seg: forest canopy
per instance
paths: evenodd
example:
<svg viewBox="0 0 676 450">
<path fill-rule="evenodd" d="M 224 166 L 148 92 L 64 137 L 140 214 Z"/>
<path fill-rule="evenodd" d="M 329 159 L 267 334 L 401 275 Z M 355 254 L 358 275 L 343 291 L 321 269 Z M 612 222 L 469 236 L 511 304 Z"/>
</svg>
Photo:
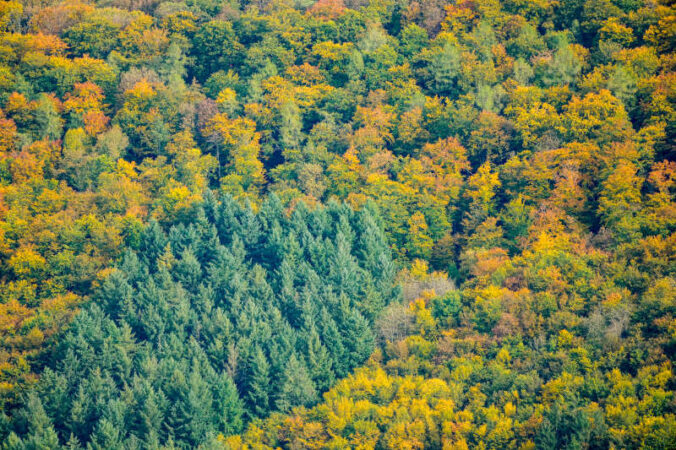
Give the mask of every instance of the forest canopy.
<svg viewBox="0 0 676 450">
<path fill-rule="evenodd" d="M 25 418 L 15 425 L 29 434 L 23 443 L 12 433 L 6 443 L 11 448 L 48 438 L 50 442 L 78 442 L 95 448 L 152 447 L 169 443 L 182 447 L 194 447 L 219 433 L 239 432 L 246 420 L 316 402 L 318 395 L 365 360 L 374 349 L 373 318 L 389 303 L 398 300 L 399 290 L 393 283 L 395 271 L 385 239 L 368 207 L 358 213 L 337 204 L 310 212 L 302 204 L 287 218 L 277 197 L 269 197 L 257 214 L 227 198 L 218 205 L 211 197 L 189 217 L 165 231 L 157 222 L 151 222 L 95 294 L 90 306 L 79 313 L 54 350 L 32 394 L 28 396 Z M 51 417 L 52 426 L 37 421 Z"/>
<path fill-rule="evenodd" d="M 676 440 L 676 206 L 676 7 L 668 0 L 11 0 L 0 2 L 0 440 L 3 448 L 342 448 L 674 448 Z"/>
</svg>

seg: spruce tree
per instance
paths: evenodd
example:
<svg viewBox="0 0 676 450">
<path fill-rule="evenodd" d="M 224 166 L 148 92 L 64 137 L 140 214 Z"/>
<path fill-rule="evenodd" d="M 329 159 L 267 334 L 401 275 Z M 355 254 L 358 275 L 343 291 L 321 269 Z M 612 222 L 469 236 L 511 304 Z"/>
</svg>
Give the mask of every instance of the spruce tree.
<svg viewBox="0 0 676 450">
<path fill-rule="evenodd" d="M 269 389 L 270 383 L 269 364 L 263 352 L 259 347 L 255 347 L 247 365 L 247 371 L 246 382 L 244 392 L 244 400 L 249 417 L 264 417 L 269 412 L 270 406 Z"/>
<path fill-rule="evenodd" d="M 27 427 L 27 435 L 23 440 L 15 435 L 11 436 L 8 440 L 6 448 L 14 450 L 24 449 L 28 450 L 37 449 L 41 449 L 50 450 L 59 448 L 59 440 L 50 419 L 47 415 L 39 398 L 35 393 L 31 393 L 28 397 L 25 409 L 21 413 L 22 418 L 25 422 Z"/>
<path fill-rule="evenodd" d="M 305 343 L 304 353 L 307 364 L 308 372 L 318 391 L 323 392 L 333 385 L 335 378 L 332 368 L 332 359 L 326 347 L 322 344 L 318 333 L 314 325 L 306 332 Z"/>
<path fill-rule="evenodd" d="M 317 393 L 313 382 L 303 362 L 298 359 L 295 354 L 292 354 L 287 363 L 282 378 L 281 388 L 276 397 L 275 404 L 277 409 L 284 412 L 288 411 L 295 406 L 306 406 L 317 400 Z"/>
<path fill-rule="evenodd" d="M 108 420 L 106 418 L 102 418 L 98 423 L 95 429 L 87 448 L 93 450 L 123 450 L 124 446 L 120 430 L 116 427 Z"/>
<path fill-rule="evenodd" d="M 129 250 L 97 290 L 92 303 L 83 308 L 47 362 L 47 367 L 35 391 L 53 428 L 37 434 L 48 440 L 51 431 L 77 448 L 127 448 L 195 447 L 212 441 L 215 435 L 240 432 L 247 421 L 300 405 L 310 405 L 339 378 L 363 362 L 373 348 L 365 314 L 374 316 L 390 299 L 377 291 L 375 278 L 384 280 L 358 246 L 368 241 L 374 252 L 382 236 L 363 237 L 363 233 L 381 234 L 377 227 L 360 227 L 360 216 L 338 203 L 311 211 L 301 204 L 288 220 L 278 200 L 272 199 L 259 212 L 241 207 L 226 196 L 221 204 L 205 204 L 164 225 L 153 222 L 143 230 L 139 244 Z M 18 427 L 11 441 L 20 446 L 32 434 Z M 381 259 L 390 255 L 382 250 Z"/>
<path fill-rule="evenodd" d="M 338 327 L 335 321 L 328 311 L 326 307 L 323 307 L 320 316 L 319 326 L 321 327 L 321 334 L 323 342 L 325 342 L 328 350 L 332 358 L 334 371 L 335 371 L 336 377 L 340 378 L 346 376 L 349 370 L 349 364 L 346 355 L 346 350 L 343 337 L 339 331 Z"/>
<path fill-rule="evenodd" d="M 216 431 L 225 435 L 235 434 L 242 431 L 244 409 L 235 384 L 230 376 L 222 372 L 214 382 L 214 389 L 213 410 L 215 415 Z"/>
</svg>

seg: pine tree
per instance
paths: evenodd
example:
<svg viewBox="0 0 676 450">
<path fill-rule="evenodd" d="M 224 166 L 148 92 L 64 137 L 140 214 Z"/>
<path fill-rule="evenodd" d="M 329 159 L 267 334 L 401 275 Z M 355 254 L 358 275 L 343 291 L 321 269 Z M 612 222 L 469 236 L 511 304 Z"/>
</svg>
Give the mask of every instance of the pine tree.
<svg viewBox="0 0 676 450">
<path fill-rule="evenodd" d="M 306 333 L 305 342 L 305 346 L 303 353 L 307 364 L 308 372 L 318 392 L 323 392 L 333 385 L 335 378 L 332 368 L 332 360 L 328 351 L 321 341 L 316 329 L 313 324 Z"/>
<path fill-rule="evenodd" d="M 138 429 L 138 435 L 148 447 L 158 446 L 159 441 L 159 437 L 164 417 L 164 413 L 160 405 L 167 400 L 163 398 L 163 394 L 156 394 L 154 390 L 151 386 L 147 385 L 142 388 L 146 391 L 143 399 L 141 400 L 140 409 L 137 413 L 138 421 L 137 425 Z"/>
<path fill-rule="evenodd" d="M 80 441 L 79 441 L 75 435 L 71 433 L 71 434 L 68 440 L 65 445 L 65 447 L 69 450 L 81 450 L 82 448 Z"/>
<path fill-rule="evenodd" d="M 184 442 L 196 445 L 205 439 L 210 429 L 210 421 L 212 413 L 212 406 L 213 396 L 206 381 L 196 367 L 190 374 L 185 384 L 180 387 L 177 402 L 173 405 L 170 420 L 174 433 L 174 436 Z"/>
<path fill-rule="evenodd" d="M 245 379 L 244 400 L 248 415 L 252 418 L 266 416 L 270 409 L 270 393 L 269 389 L 271 380 L 269 373 L 269 364 L 261 348 L 256 346 L 251 355 L 247 364 L 247 375 Z"/>
<path fill-rule="evenodd" d="M 281 390 L 276 394 L 275 404 L 277 409 L 284 412 L 288 411 L 295 406 L 306 406 L 317 400 L 317 394 L 314 384 L 304 364 L 297 358 L 295 354 L 292 354 L 287 363 L 282 377 Z"/>
<path fill-rule="evenodd" d="M 154 261 L 164 252 L 167 241 L 167 237 L 157 221 L 153 220 L 145 229 L 142 235 L 140 249 L 139 253 L 145 262 Z M 151 264 L 147 264 L 148 266 L 152 266 Z"/>
<path fill-rule="evenodd" d="M 60 449 L 59 440 L 50 419 L 47 415 L 39 398 L 35 393 L 30 393 L 25 408 L 21 414 L 22 418 L 26 421 L 28 433 L 26 437 L 22 440 L 15 436 L 9 439 L 7 448 L 12 449 Z"/>
<path fill-rule="evenodd" d="M 457 78 L 460 72 L 460 52 L 455 45 L 450 42 L 446 42 L 441 49 L 435 56 L 431 64 L 431 70 L 434 82 L 435 91 L 439 94 L 444 95 L 454 96 L 456 93 Z"/>
<path fill-rule="evenodd" d="M 235 385 L 231 377 L 223 372 L 214 383 L 214 411 L 216 415 L 217 431 L 225 435 L 238 433 L 242 430 L 244 409 Z"/>
<path fill-rule="evenodd" d="M 171 224 L 150 223 L 142 232 L 136 251 L 131 249 L 96 291 L 94 301 L 81 310 L 49 361 L 37 389 L 56 433 L 75 447 L 128 448 L 194 447 L 213 441 L 214 435 L 240 432 L 247 421 L 299 405 L 308 405 L 332 385 L 337 376 L 345 376 L 373 350 L 360 310 L 375 317 L 386 301 L 377 290 L 372 272 L 381 267 L 355 246 L 368 241 L 381 260 L 389 258 L 389 252 L 378 248 L 384 241 L 381 232 L 373 223 L 363 228 L 359 217 L 344 205 L 333 202 L 330 207 L 311 211 L 299 204 L 291 220 L 287 220 L 278 201 L 271 200 L 260 213 L 224 199 L 230 210 L 222 210 L 222 205 L 206 205 Z M 7 439 L 21 448 L 29 433 L 17 428 L 22 433 Z M 393 271 L 378 276 L 388 291 Z M 361 240 L 362 233 L 375 235 Z M 278 256 L 281 266 L 271 261 Z M 192 224 L 181 223 L 188 217 Z"/>
<path fill-rule="evenodd" d="M 340 333 L 337 324 L 325 306 L 321 309 L 319 325 L 321 328 L 321 333 L 322 341 L 325 342 L 333 362 L 333 367 L 337 378 L 341 378 L 347 375 L 349 368 L 349 363 L 346 356 L 346 350 L 343 337 Z"/>
<path fill-rule="evenodd" d="M 373 350 L 375 342 L 375 338 L 367 320 L 355 309 L 351 309 L 344 312 L 343 323 L 344 339 L 349 365 L 353 367 L 360 365 L 368 358 Z"/>
<path fill-rule="evenodd" d="M 173 274 L 178 281 L 181 282 L 182 286 L 192 293 L 196 293 L 203 278 L 202 269 L 191 248 L 186 248 L 181 255 L 181 259 L 177 263 Z"/>
<path fill-rule="evenodd" d="M 107 314 L 113 317 L 124 317 L 133 312 L 126 309 L 130 306 L 131 297 L 134 291 L 127 281 L 126 277 L 121 270 L 116 270 L 106 279 L 98 293 L 98 302 Z"/>
<path fill-rule="evenodd" d="M 88 449 L 97 450 L 122 450 L 124 447 L 121 437 L 120 430 L 112 424 L 109 420 L 102 418 L 98 423 L 92 436 L 91 440 L 88 445 Z"/>
<path fill-rule="evenodd" d="M 357 263 L 356 259 L 352 254 L 352 244 L 348 236 L 339 231 L 335 237 L 336 247 L 331 266 L 331 279 L 340 292 L 352 298 L 358 297 L 358 290 L 361 279 L 361 271 Z"/>
</svg>

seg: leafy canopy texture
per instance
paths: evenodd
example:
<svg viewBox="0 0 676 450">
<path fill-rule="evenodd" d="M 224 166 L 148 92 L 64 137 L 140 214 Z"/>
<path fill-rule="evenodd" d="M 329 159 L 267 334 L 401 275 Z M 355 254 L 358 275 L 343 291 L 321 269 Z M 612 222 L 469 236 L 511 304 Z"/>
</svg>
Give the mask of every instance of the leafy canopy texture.
<svg viewBox="0 0 676 450">
<path fill-rule="evenodd" d="M 136 246 L 128 248 L 123 259 L 93 296 L 96 300 L 76 317 L 70 328 L 55 349 L 16 426 L 27 434 L 22 440 L 14 434 L 8 437 L 8 448 L 31 448 L 33 440 L 46 448 L 71 441 L 97 448 L 152 448 L 162 444 L 194 448 L 220 434 L 236 433 L 250 419 L 316 402 L 323 391 L 369 357 L 374 348 L 373 318 L 400 294 L 393 282 L 395 271 L 389 249 L 371 207 L 358 212 L 337 203 L 310 211 L 301 204 L 287 217 L 278 199 L 271 196 L 256 213 L 226 197 L 220 204 L 210 197 L 185 222 L 163 227 L 155 221 L 143 229 Z"/>
<path fill-rule="evenodd" d="M 0 441 L 7 449 L 208 447 L 367 448 L 675 448 L 676 424 L 676 5 L 673 0 L 0 0 Z"/>
</svg>

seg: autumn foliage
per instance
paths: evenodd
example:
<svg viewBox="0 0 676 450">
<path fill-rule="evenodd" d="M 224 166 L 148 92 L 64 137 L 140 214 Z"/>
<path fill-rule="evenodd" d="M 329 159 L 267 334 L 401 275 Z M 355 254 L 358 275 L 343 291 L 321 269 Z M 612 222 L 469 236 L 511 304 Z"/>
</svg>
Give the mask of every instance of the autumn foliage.
<svg viewBox="0 0 676 450">
<path fill-rule="evenodd" d="M 0 2 L 0 438 L 5 448 L 163 448 L 203 446 L 242 448 L 672 448 L 676 440 L 674 356 L 676 352 L 676 74 L 676 13 L 667 0 L 518 1 L 308 0 L 49 0 Z M 357 350 L 332 345 L 338 329 L 283 334 L 294 361 L 246 339 L 267 337 L 279 317 L 254 327 L 252 307 L 236 293 L 248 292 L 299 330 L 304 322 L 300 305 L 327 304 L 369 340 Z M 233 223 L 246 251 L 240 254 L 224 234 L 221 243 L 244 258 L 225 291 L 213 293 L 211 258 L 193 266 L 187 243 L 200 241 L 189 226 L 204 224 L 204 247 L 216 245 L 207 228 L 225 229 Z M 144 271 L 161 274 L 148 285 L 133 281 L 137 293 L 122 306 L 131 316 L 98 310 L 101 293 L 123 271 L 145 279 Z M 377 288 L 333 267 L 353 267 L 356 260 L 373 275 L 386 268 L 389 278 Z M 268 260 L 277 254 L 294 255 L 285 275 Z M 64 380 L 55 375 L 65 354 L 78 363 Z M 221 315 L 196 315 L 195 309 L 214 303 L 228 309 Z M 306 374 L 268 392 L 262 387 L 273 373 L 282 381 Z M 193 285 L 188 303 L 168 301 L 184 290 Z M 323 357 L 322 348 L 331 348 L 342 369 Z M 152 247 L 165 238 L 182 252 Z M 103 338 L 91 323 L 113 323 Z M 371 217 L 361 225 L 348 223 L 352 214 Z M 293 269 L 310 277 L 288 284 Z M 255 374 L 260 383 L 252 389 L 243 374 Z M 257 264 L 272 275 L 267 289 Z M 209 412 L 196 407 L 211 397 Z M 275 220 L 286 225 L 260 231 Z M 358 297 L 365 304 L 348 314 Z M 140 301 L 147 317 L 134 309 Z"/>
</svg>

